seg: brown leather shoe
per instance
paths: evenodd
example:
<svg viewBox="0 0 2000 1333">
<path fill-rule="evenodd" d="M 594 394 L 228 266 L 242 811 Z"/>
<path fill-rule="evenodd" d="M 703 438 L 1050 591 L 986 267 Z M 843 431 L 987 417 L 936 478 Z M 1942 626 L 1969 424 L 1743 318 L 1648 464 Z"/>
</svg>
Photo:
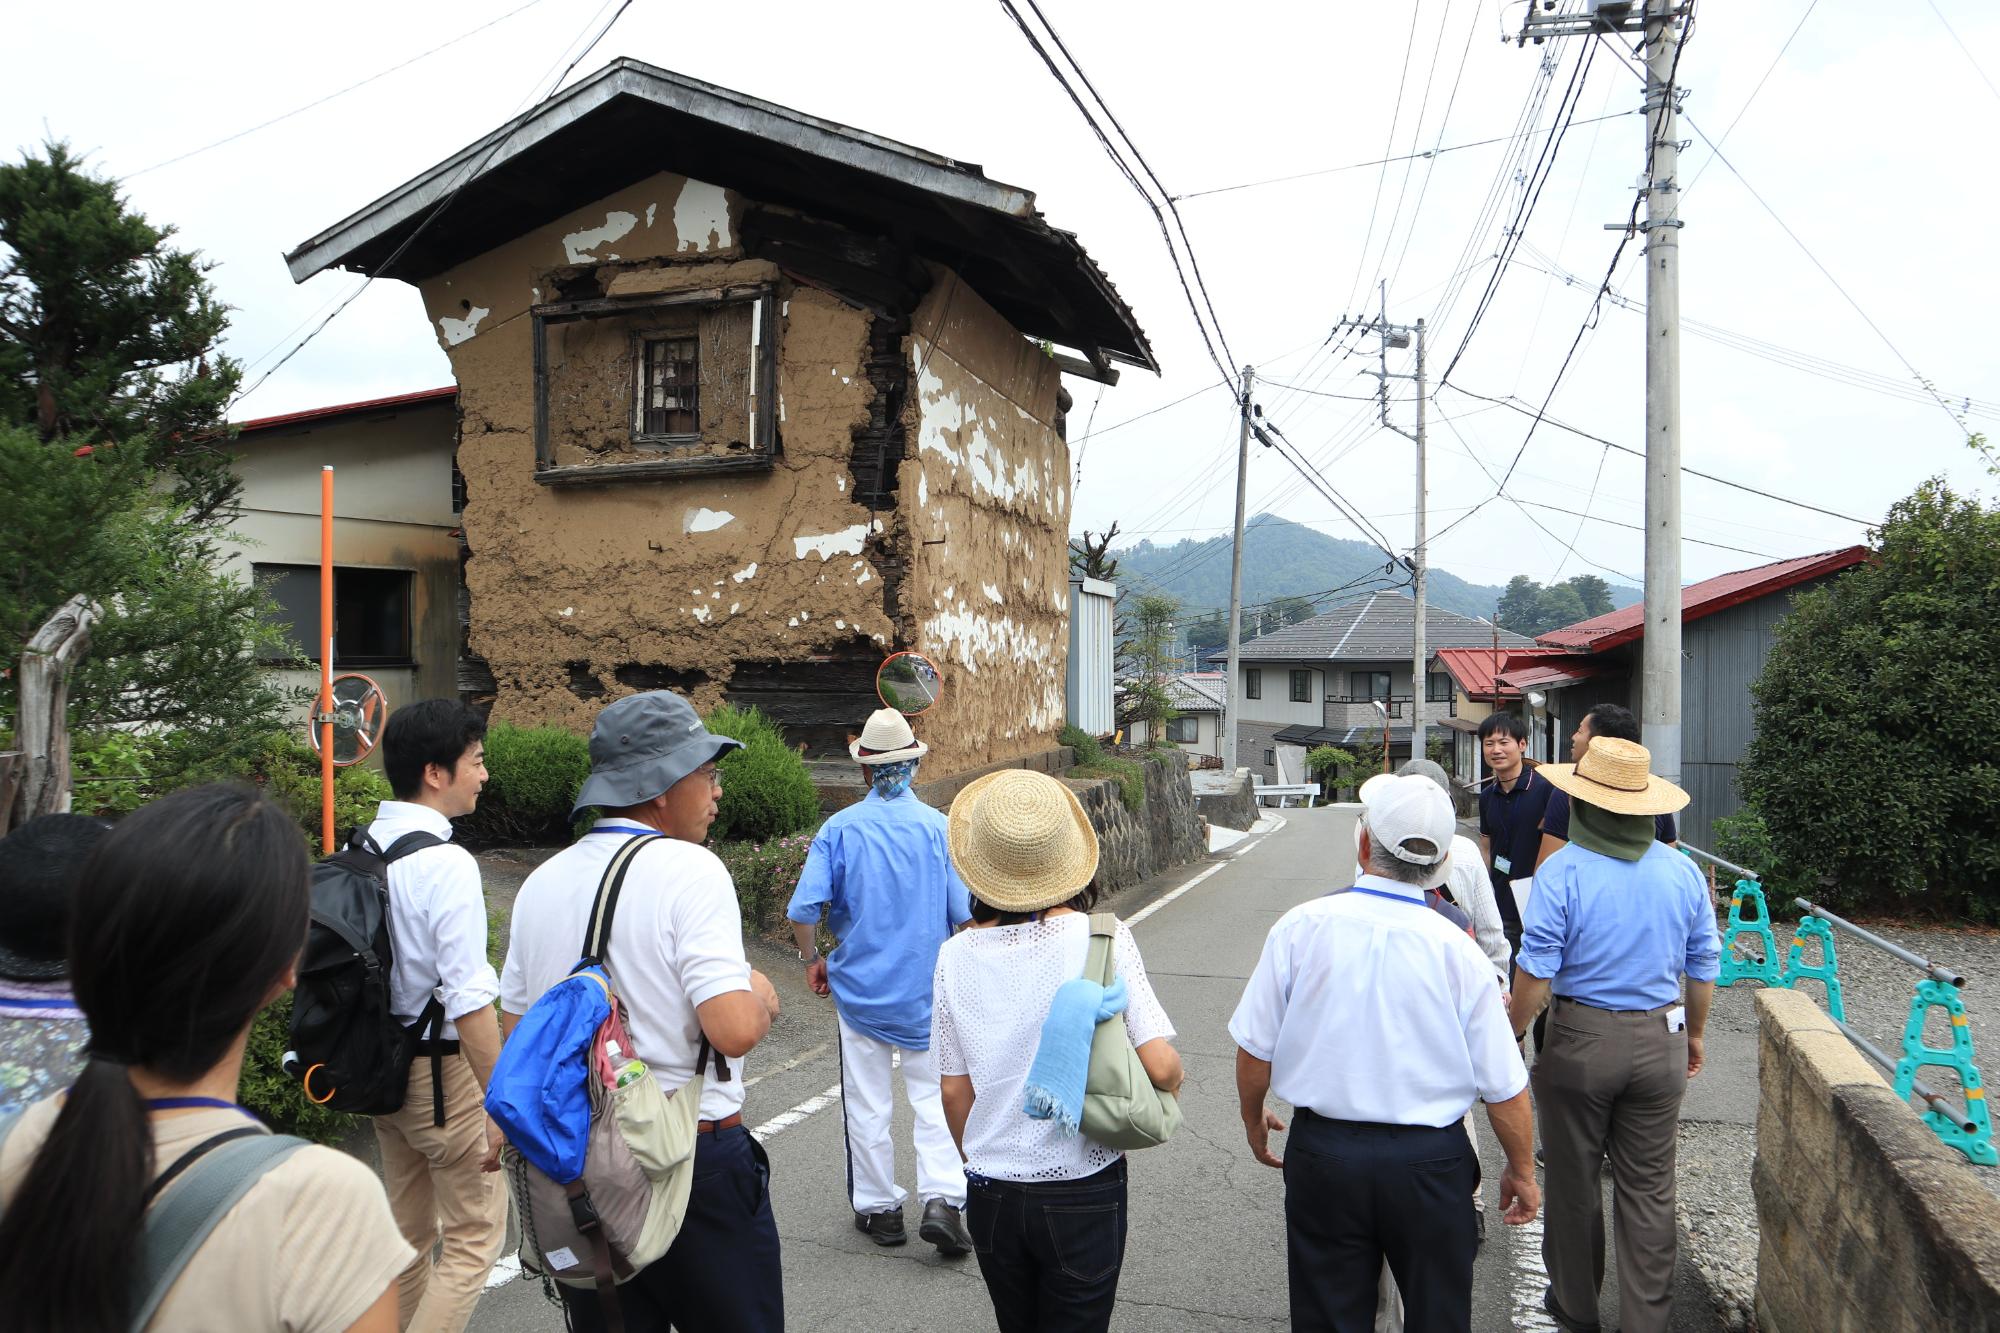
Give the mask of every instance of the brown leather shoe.
<svg viewBox="0 0 2000 1333">
<path fill-rule="evenodd" d="M 960 1209 L 941 1199 L 932 1199 L 925 1204 L 919 1235 L 923 1240 L 934 1245 L 942 1255 L 952 1257 L 961 1256 L 971 1251 L 973 1246 Z"/>
<path fill-rule="evenodd" d="M 890 1247 L 903 1245 L 908 1241 L 902 1210 L 898 1208 L 881 1212 L 869 1213 L 855 1212 L 854 1217 L 855 1228 L 865 1234 L 878 1246 Z"/>
</svg>

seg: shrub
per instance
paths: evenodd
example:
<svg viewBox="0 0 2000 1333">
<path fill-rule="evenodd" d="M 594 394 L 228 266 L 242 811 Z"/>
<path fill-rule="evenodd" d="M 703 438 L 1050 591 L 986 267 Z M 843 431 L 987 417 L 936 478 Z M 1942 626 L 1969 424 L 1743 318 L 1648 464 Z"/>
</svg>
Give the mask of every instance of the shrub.
<svg viewBox="0 0 2000 1333">
<path fill-rule="evenodd" d="M 801 832 L 762 842 L 742 841 L 716 843 L 713 849 L 731 874 L 747 928 L 760 932 L 781 912 L 795 890 L 812 842 L 812 833 Z"/>
<path fill-rule="evenodd" d="M 1075 763 L 1080 766 L 1096 764 L 1103 757 L 1102 748 L 1097 739 L 1073 725 L 1066 725 L 1059 735 L 1059 744 L 1072 749 Z"/>
<path fill-rule="evenodd" d="M 295 818 L 315 855 L 320 850 L 322 817 L 320 764 L 318 754 L 307 744 L 276 732 L 267 734 L 249 757 L 218 772 L 180 774 L 175 786 L 232 776 L 254 781 Z M 351 831 L 374 820 L 379 803 L 394 796 L 386 778 L 376 770 L 359 764 L 336 769 L 334 827 L 336 839 L 344 840 Z"/>
<path fill-rule="evenodd" d="M 71 772 L 73 787 L 73 810 L 80 813 L 115 819 L 129 813 L 162 792 L 156 787 L 158 766 L 157 747 L 144 735 L 120 730 L 77 733 L 72 737 Z"/>
<path fill-rule="evenodd" d="M 485 760 L 489 777 L 473 813 L 458 822 L 468 839 L 484 843 L 561 845 L 569 840 L 572 825 L 570 808 L 590 769 L 587 738 L 558 727 L 520 727 L 500 721 L 489 728 L 485 742 Z"/>
<path fill-rule="evenodd" d="M 357 1130 L 365 1118 L 331 1110 L 308 1101 L 298 1084 L 283 1071 L 282 1058 L 289 1045 L 288 1031 L 293 999 L 288 992 L 261 1012 L 253 1023 L 241 1076 L 239 1099 L 243 1105 L 259 1114 L 279 1132 L 298 1135 L 320 1143 L 332 1143 Z"/>
<path fill-rule="evenodd" d="M 802 758 L 786 744 L 776 725 L 755 708 L 741 709 L 726 705 L 711 712 L 704 721 L 709 731 L 741 741 L 743 747 L 724 754 L 719 763 L 723 789 L 710 837 L 713 842 L 744 841 L 762 843 L 814 828 L 819 821 L 818 793 Z"/>
<path fill-rule="evenodd" d="M 1068 776 L 1077 779 L 1109 779 L 1119 784 L 1121 801 L 1130 813 L 1137 814 L 1143 809 L 1145 798 L 1145 779 L 1141 762 L 1102 754 L 1094 763 L 1079 764 L 1072 768 Z"/>
</svg>

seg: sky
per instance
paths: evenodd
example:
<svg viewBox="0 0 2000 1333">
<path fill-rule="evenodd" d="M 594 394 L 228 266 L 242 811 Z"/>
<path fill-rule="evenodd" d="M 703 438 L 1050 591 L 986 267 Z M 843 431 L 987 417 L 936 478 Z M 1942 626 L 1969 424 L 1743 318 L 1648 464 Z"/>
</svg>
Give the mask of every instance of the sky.
<svg viewBox="0 0 2000 1333">
<path fill-rule="evenodd" d="M 1324 170 L 1515 134 L 1546 59 L 1554 74 L 1526 162 L 1537 160 L 1585 39 L 1515 46 L 1522 5 L 1470 0 L 1355 5 L 1042 0 L 1043 11 L 1179 205 L 1230 350 L 1256 372 L 1263 411 L 1399 551 L 1413 542 L 1414 445 L 1373 422 L 1373 393 L 1374 343 L 1329 337 L 1343 317 L 1373 315 L 1385 279 L 1389 319 L 1428 327 L 1430 562 L 1478 583 L 1590 573 L 1637 585 L 1643 568 L 1643 461 L 1470 394 L 1542 402 L 1574 342 L 1549 417 L 1635 448 L 1644 441 L 1644 277 L 1639 242 L 1627 246 L 1599 319 L 1584 325 L 1643 170 L 1639 80 L 1600 42 L 1582 79 L 1575 115 L 1487 310 L 1444 387 L 1434 381 L 1459 348 L 1523 189 L 1510 175 L 1521 139 L 1385 166 Z M 1865 540 L 1865 525 L 1931 475 L 1989 495 L 1995 486 L 1964 442 L 1965 429 L 1999 431 L 2000 374 L 1992 325 L 2000 274 L 1983 240 L 2000 186 L 1976 167 L 2000 120 L 2000 10 L 1975 0 L 1932 0 L 1889 8 L 1856 0 L 1706 1 L 1680 64 L 1686 111 L 1734 170 L 1683 120 L 1681 274 L 1683 465 L 1845 516 L 1833 517 L 1689 476 L 1683 490 L 1685 580 Z M 281 254 L 488 132 L 546 89 L 618 0 L 350 0 L 337 9 L 194 1 L 171 6 L 114 3 L 13 13 L 9 45 L 30 53 L 0 86 L 0 148 L 14 156 L 55 135 L 124 183 L 131 203 L 214 263 L 213 281 L 234 312 L 226 350 L 250 366 L 238 420 L 448 384 L 451 371 L 412 287 L 373 283 L 301 350 L 271 370 L 361 279 L 333 272 L 293 285 Z M 1236 410 L 1190 314 L 1155 223 L 996 0 L 873 0 L 859 7 L 766 0 L 748 25 L 742 7 L 635 0 L 569 80 L 626 55 L 955 157 L 1033 192 L 1051 223 L 1075 233 L 1137 312 L 1163 373 L 1125 369 L 1116 388 L 1072 379 L 1073 526 L 1167 543 L 1228 532 L 1236 461 Z M 1359 534 L 1284 461 L 1253 445 L 1248 504 L 1340 536 Z M 1960 422 L 1917 386 L 1919 375 L 1964 414 Z M 1309 171 L 1289 183 L 1199 193 Z M 1520 451 L 1503 499 L 1493 482 Z"/>
</svg>

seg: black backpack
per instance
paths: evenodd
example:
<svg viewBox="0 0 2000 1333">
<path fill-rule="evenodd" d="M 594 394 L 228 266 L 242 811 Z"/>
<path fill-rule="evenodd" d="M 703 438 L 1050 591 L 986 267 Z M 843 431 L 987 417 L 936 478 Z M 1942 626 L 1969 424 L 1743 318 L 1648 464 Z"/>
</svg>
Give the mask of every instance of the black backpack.
<svg viewBox="0 0 2000 1333">
<path fill-rule="evenodd" d="M 408 854 L 446 841 L 422 831 L 407 833 L 383 851 L 359 830 L 344 849 L 321 860 L 312 869 L 310 892 L 310 923 L 293 1000 L 289 1049 L 282 1066 L 299 1081 L 308 1100 L 333 1110 L 372 1115 L 391 1114 L 404 1106 L 410 1064 L 422 1043 L 432 1050 L 437 1125 L 444 1124 L 438 1041 L 446 1015 L 434 994 L 417 1020 L 405 1028 L 391 1013 L 390 982 L 393 955 L 389 925 L 388 865 Z"/>
</svg>

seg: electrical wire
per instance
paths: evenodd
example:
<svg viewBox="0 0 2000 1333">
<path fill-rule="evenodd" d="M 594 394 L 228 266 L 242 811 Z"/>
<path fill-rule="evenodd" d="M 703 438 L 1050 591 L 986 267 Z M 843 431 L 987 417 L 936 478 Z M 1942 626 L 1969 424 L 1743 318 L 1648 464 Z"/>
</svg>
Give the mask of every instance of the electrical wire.
<svg viewBox="0 0 2000 1333">
<path fill-rule="evenodd" d="M 1979 77 L 1996 99 L 2000 101 L 2000 87 L 1996 87 L 1993 79 L 1989 76 L 1943 13 L 1938 7 L 1935 0 L 1927 0 L 1927 3 Z"/>
<path fill-rule="evenodd" d="M 1641 532 L 1647 531 L 1643 525 L 1623 522 L 1534 500 L 1523 500 L 1510 496 L 1517 504 L 1575 516 L 1580 519 L 1579 530 L 1583 521 L 1594 522 Z M 1783 558 L 1762 551 L 1714 542 L 1684 535 L 1680 538 L 1683 543 L 1704 546 L 1758 557 L 1769 560 L 1777 560 Z M 1560 564 L 1557 569 L 1558 575 L 1561 568 Z M 1572 545 L 1570 551 L 1575 552 Z"/>
<path fill-rule="evenodd" d="M 1784 43 L 1767 67 L 1752 91 L 1717 141 L 1718 145 L 1726 142 L 1755 101 L 1816 8 L 1820 0 L 1808 0 L 1807 6 Z M 1715 159 L 1711 157 L 1701 165 L 1681 192 L 1684 199 L 1693 189 Z"/>
<path fill-rule="evenodd" d="M 1393 152 L 1397 126 L 1400 118 L 1410 59 L 1413 52 L 1418 24 L 1421 14 L 1422 0 L 1417 0 L 1412 6 L 1412 17 L 1384 150 L 1386 155 Z M 1350 284 L 1349 296 L 1343 304 L 1353 306 L 1361 289 L 1361 281 L 1379 213 L 1379 206 L 1388 168 L 1385 162 L 1379 172 L 1363 242 L 1358 252 L 1356 269 Z"/>
</svg>

